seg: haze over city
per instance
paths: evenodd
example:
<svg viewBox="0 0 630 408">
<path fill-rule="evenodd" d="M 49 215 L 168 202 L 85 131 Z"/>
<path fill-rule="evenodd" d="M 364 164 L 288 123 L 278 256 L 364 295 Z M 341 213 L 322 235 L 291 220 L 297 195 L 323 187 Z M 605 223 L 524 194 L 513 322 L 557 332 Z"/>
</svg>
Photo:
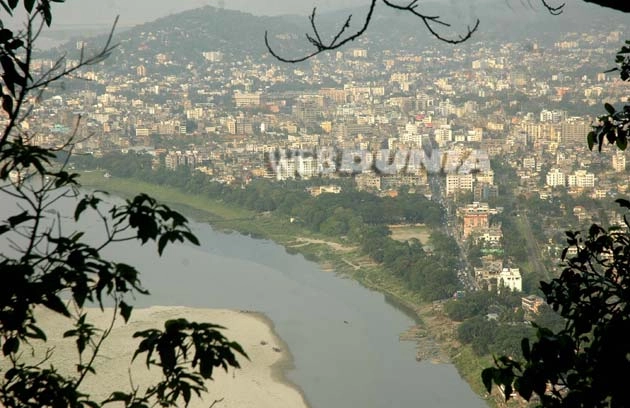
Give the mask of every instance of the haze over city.
<svg viewBox="0 0 630 408">
<path fill-rule="evenodd" d="M 630 210 L 627 148 L 630 135 L 630 5 L 612 10 L 577 0 L 562 8 L 555 0 L 385 0 L 366 18 L 369 0 L 125 0 L 0 0 L 0 189 L 0 275 L 8 284 L 0 284 L 0 406 L 19 406 L 19 398 L 34 406 L 61 406 L 44 400 L 49 394 L 99 408 L 112 400 L 162 406 L 292 408 L 482 408 L 504 408 L 511 397 L 522 407 L 538 398 L 543 406 L 582 401 L 581 406 L 625 406 L 630 345 L 624 335 L 630 328 Z M 211 392 L 187 405 L 203 384 Z M 16 31 L 15 27 L 44 27 L 52 22 L 52 29 Z M 106 35 L 117 15 L 121 18 L 113 36 Z M 221 326 L 192 324 L 188 319 L 217 323 Z M 40 389 L 23 383 L 43 379 Z M 321 13 L 308 22 L 313 6 Z M 151 386 L 164 373 L 164 385 Z"/>
</svg>

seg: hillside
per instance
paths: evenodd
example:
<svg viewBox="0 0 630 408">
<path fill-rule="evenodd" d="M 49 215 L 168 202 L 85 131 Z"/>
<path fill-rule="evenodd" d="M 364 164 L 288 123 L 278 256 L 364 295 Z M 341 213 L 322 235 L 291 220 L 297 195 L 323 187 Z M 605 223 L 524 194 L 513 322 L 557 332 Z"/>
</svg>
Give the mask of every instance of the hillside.
<svg viewBox="0 0 630 408">
<path fill-rule="evenodd" d="M 178 66 L 203 61 L 202 52 L 221 51 L 225 56 L 224 60 L 241 61 L 249 57 L 256 61 L 272 61 L 264 46 L 264 33 L 268 30 L 275 49 L 284 55 L 295 56 L 303 55 L 310 45 L 304 35 L 310 28 L 307 16 L 257 16 L 242 12 L 206 6 L 155 20 L 118 33 L 114 39 L 120 46 L 107 62 L 108 69 L 116 70 L 131 64 L 152 62 L 159 52 Z M 603 26 L 625 28 L 625 15 L 577 2 L 568 5 L 561 16 L 551 16 L 535 1 L 528 3 L 497 0 L 482 0 L 464 4 L 460 0 L 447 3 L 425 3 L 422 11 L 439 16 L 452 24 L 452 28 L 441 32 L 452 37 L 465 32 L 466 26 L 474 24 L 476 17 L 482 21 L 479 30 L 471 40 L 457 47 L 478 47 L 480 43 L 499 40 L 523 41 L 534 40 L 545 44 L 556 42 L 560 35 Z M 451 46 L 439 42 L 428 33 L 419 19 L 406 13 L 389 9 L 378 5 L 373 21 L 365 36 L 357 40 L 353 45 L 365 47 L 369 40 L 371 50 L 412 50 L 429 45 L 447 48 Z M 318 15 L 318 24 L 323 38 L 331 38 L 349 14 L 354 15 L 348 32 L 355 32 L 362 22 L 367 8 L 362 7 Z M 49 56 L 65 53 L 70 56 L 78 54 L 74 42 L 48 53 Z M 87 39 L 88 50 L 103 43 L 104 36 Z"/>
</svg>

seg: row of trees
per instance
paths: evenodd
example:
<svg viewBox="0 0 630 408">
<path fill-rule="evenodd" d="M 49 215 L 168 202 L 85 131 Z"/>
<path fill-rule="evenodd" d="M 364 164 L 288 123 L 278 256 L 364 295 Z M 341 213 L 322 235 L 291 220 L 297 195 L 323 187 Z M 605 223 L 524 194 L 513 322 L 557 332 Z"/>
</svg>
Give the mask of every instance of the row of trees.
<svg viewBox="0 0 630 408">
<path fill-rule="evenodd" d="M 118 401 L 129 407 L 188 405 L 192 393 L 204 391 L 203 379 L 211 376 L 213 367 L 239 366 L 233 353 L 243 353 L 239 346 L 224 339 L 212 325 L 190 323 L 183 320 L 167 322 L 164 329 L 137 333 L 143 339 L 138 354 L 147 353 L 146 364 L 158 367 L 164 375 L 163 381 L 145 390 L 114 391 L 106 401 L 94 401 L 80 390 L 83 378 L 94 373 L 93 362 L 108 331 L 100 331 L 89 324 L 82 308 L 89 300 L 101 304 L 103 297 L 109 297 L 124 320 L 130 319 L 132 308 L 128 301 L 133 293 L 143 293 L 138 273 L 133 267 L 104 259 L 100 255 L 102 249 L 116 240 L 137 239 L 144 243 L 156 240 L 160 254 L 168 241 L 181 240 L 196 241 L 182 216 L 142 194 L 119 207 L 105 208 L 96 195 L 78 196 L 76 175 L 69 172 L 63 160 L 61 168 L 49 166 L 51 159 L 61 151 L 72 153 L 74 138 L 58 149 L 45 149 L 31 144 L 33 136 L 23 124 L 30 111 L 29 101 L 36 101 L 50 84 L 87 65 L 99 63 L 114 50 L 108 39 L 101 51 L 89 57 L 83 55 L 77 65 L 68 66 L 62 58 L 52 69 L 37 76 L 31 65 L 34 46 L 41 29 L 52 22 L 52 4 L 63 0 L 0 0 L 0 102 L 6 119 L 0 138 L 0 192 L 21 202 L 20 210 L 5 215 L 0 227 L 0 237 L 12 245 L 12 251 L 0 254 L 0 269 L 5 285 L 0 286 L 0 342 L 3 364 L 9 365 L 0 380 L 0 404 L 4 406 L 82 406 L 95 407 Z M 492 382 L 502 384 L 507 397 L 515 387 L 526 400 L 537 394 L 543 406 L 627 406 L 623 374 L 628 372 L 628 346 L 624 334 L 628 332 L 628 283 L 630 235 L 627 229 L 605 230 L 595 224 L 583 239 L 579 233 L 568 233 L 569 243 L 578 249 L 577 257 L 566 260 L 566 268 L 560 277 L 540 286 L 548 302 L 568 320 L 566 326 L 560 331 L 538 328 L 536 342 L 522 341 L 523 363 L 506 357 L 497 359 L 498 366 L 485 370 L 482 376 L 489 390 Z M 48 308 L 66 317 L 69 325 L 67 336 L 76 339 L 78 359 L 76 376 L 61 374 L 45 362 L 29 365 L 20 357 L 24 346 L 44 343 L 47 337 L 34 312 L 36 306 Z M 79 198 L 75 219 L 87 210 L 103 215 L 103 222 L 112 229 L 105 242 L 93 247 L 82 240 L 83 232 L 59 227 L 60 218 L 47 216 L 57 200 L 70 194 Z M 614 143 L 621 149 L 626 149 L 630 108 L 606 105 L 600 124 L 588 137 L 588 146 L 602 148 L 603 142 Z M 329 43 L 321 39 L 313 13 L 310 20 L 313 33 L 306 36 L 316 51 L 303 57 L 293 59 L 277 56 L 267 41 L 271 54 L 284 61 L 304 60 L 322 52 L 338 48 L 362 35 L 372 20 L 377 0 L 369 0 L 369 12 L 357 31 L 351 31 L 349 18 Z M 446 38 L 435 30 L 435 26 L 449 26 L 442 20 L 419 9 L 416 0 L 403 5 L 383 0 L 384 5 L 416 15 L 433 36 L 450 43 L 464 42 L 478 29 L 478 22 L 458 37 Z M 617 57 L 618 69 L 624 82 L 629 79 L 629 48 L 624 46 Z M 19 5 L 26 13 L 26 27 L 19 32 L 6 27 Z M 630 12 L 627 2 L 607 0 L 584 0 L 624 12 Z M 551 13 L 560 13 L 564 4 L 556 6 L 540 0 Z M 77 308 L 69 308 L 62 299 L 63 294 Z M 620 201 L 624 207 L 630 208 L 630 202 Z"/>
<path fill-rule="evenodd" d="M 305 183 L 289 181 L 280 183 L 264 180 L 254 180 L 245 187 L 223 184 L 212 181 L 211 177 L 199 172 L 192 172 L 185 166 L 173 171 L 162 168 L 151 170 L 151 155 L 111 153 L 97 159 L 88 155 L 74 160 L 75 165 L 82 168 L 105 168 L 114 176 L 135 178 L 153 183 L 175 187 L 185 192 L 204 195 L 211 199 L 219 200 L 258 212 L 273 212 L 281 217 L 291 218 L 313 232 L 322 234 L 335 240 L 342 240 L 358 244 L 363 252 L 374 261 L 384 266 L 386 270 L 400 278 L 409 288 L 418 292 L 424 300 L 435 300 L 451 296 L 459 287 L 456 271 L 458 267 L 457 243 L 451 237 L 439 232 L 437 228 L 443 218 L 443 211 L 439 205 L 418 194 L 400 194 L 397 198 L 381 197 L 369 193 L 357 191 L 346 181 L 342 194 L 323 194 L 315 198 L 305 191 Z M 432 250 L 430 254 L 425 252 L 419 242 L 399 242 L 391 238 L 388 225 L 399 223 L 425 223 L 434 229 L 431 239 Z"/>
</svg>

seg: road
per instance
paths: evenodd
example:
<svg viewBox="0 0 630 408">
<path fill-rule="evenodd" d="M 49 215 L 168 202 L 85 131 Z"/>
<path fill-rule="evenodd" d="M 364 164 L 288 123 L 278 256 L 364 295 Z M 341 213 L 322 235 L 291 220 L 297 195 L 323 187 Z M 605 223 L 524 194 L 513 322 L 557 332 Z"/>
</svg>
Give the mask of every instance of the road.
<svg viewBox="0 0 630 408">
<path fill-rule="evenodd" d="M 534 268 L 534 270 L 542 272 L 546 280 L 550 280 L 549 272 L 541 260 L 541 251 L 537 241 L 534 235 L 526 212 L 522 210 L 518 212 L 519 218 L 518 223 L 520 229 L 524 236 L 526 249 L 528 253 L 528 257 Z"/>
</svg>

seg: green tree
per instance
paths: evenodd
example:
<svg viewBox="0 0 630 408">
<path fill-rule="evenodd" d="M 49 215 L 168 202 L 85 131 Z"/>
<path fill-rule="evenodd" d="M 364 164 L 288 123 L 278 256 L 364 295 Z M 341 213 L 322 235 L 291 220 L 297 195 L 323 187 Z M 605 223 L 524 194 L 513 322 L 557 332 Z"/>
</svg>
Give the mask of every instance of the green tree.
<svg viewBox="0 0 630 408">
<path fill-rule="evenodd" d="M 625 105 L 619 110 L 607 103 L 605 106 L 606 113 L 598 118 L 599 123 L 588 135 L 587 141 L 590 150 L 597 145 L 600 152 L 604 141 L 616 145 L 620 150 L 625 150 L 628 144 L 628 140 L 630 124 L 630 105 Z M 630 41 L 626 41 L 624 46 L 617 52 L 615 61 L 617 66 L 609 70 L 608 72 L 618 71 L 622 81 L 630 82 Z"/>
<path fill-rule="evenodd" d="M 489 320 L 484 316 L 476 316 L 465 321 L 458 326 L 457 332 L 459 340 L 466 344 L 470 344 L 474 352 L 478 355 L 483 355 L 488 354 L 491 346 L 494 341 L 494 337 L 498 327 L 497 323 L 493 320 Z"/>
<path fill-rule="evenodd" d="M 490 393 L 493 382 L 502 386 L 507 400 L 515 389 L 524 399 L 530 400 L 535 394 L 543 407 L 623 407 L 629 405 L 625 389 L 625 375 L 630 369 L 630 346 L 623 336 L 630 328 L 630 225 L 624 216 L 625 226 L 606 229 L 594 223 L 585 235 L 578 231 L 566 232 L 568 247 L 563 251 L 562 258 L 565 266 L 560 276 L 548 282 L 540 282 L 540 288 L 552 309 L 560 314 L 564 321 L 544 319 L 540 322 L 551 326 L 537 326 L 536 339 L 532 345 L 528 338 L 523 338 L 521 344 L 523 360 L 504 356 L 497 358 L 494 367 L 483 369 L 482 380 Z M 628 115 L 630 107 L 626 105 L 620 113 L 607 103 L 607 114 L 599 118 L 600 122 L 587 137 L 590 150 L 597 144 L 600 151 L 605 140 L 623 150 L 627 148 Z M 625 45 L 617 55 L 616 61 L 619 66 L 613 70 L 619 71 L 622 81 L 630 80 L 630 49 Z M 620 198 L 617 203 L 626 210 L 630 209 L 630 201 Z M 576 249 L 577 255 L 571 258 L 565 258 L 570 246 Z"/>
<path fill-rule="evenodd" d="M 105 401 L 96 401 L 81 389 L 87 376 L 97 375 L 94 363 L 117 318 L 128 322 L 133 310 L 133 296 L 149 294 L 142 286 L 139 271 L 132 266 L 101 257 L 102 249 L 115 242 L 138 241 L 143 245 L 154 241 L 161 256 L 169 243 L 178 241 L 199 244 L 183 216 L 142 193 L 120 205 L 107 204 L 103 193 L 85 193 L 79 189 L 78 174 L 69 173 L 67 165 L 76 141 L 74 133 L 62 146 L 52 149 L 42 148 L 33 143 L 33 136 L 24 124 L 37 100 L 50 84 L 71 74 L 78 74 L 81 68 L 101 62 L 112 52 L 111 34 L 101 50 L 90 56 L 82 52 L 77 65 L 69 65 L 63 57 L 47 71 L 38 74 L 31 65 L 36 41 L 42 29 L 52 23 L 52 5 L 64 0 L 0 0 L 0 95 L 5 123 L 0 138 L 0 193 L 18 203 L 15 209 L 3 209 L 3 219 L 0 223 L 0 237 L 5 244 L 0 257 L 0 345 L 2 352 L 0 359 L 0 407 L 98 407 L 112 403 L 129 407 L 169 406 L 188 405 L 192 397 L 206 391 L 205 380 L 211 379 L 215 368 L 240 367 L 235 355 L 247 356 L 242 348 L 222 335 L 220 326 L 177 319 L 165 322 L 163 330 L 155 329 L 135 333 L 142 340 L 133 358 L 143 357 L 147 366 L 160 370 L 163 379 L 145 389 L 113 390 Z M 64 337 L 74 339 L 77 350 L 74 375 L 60 372 L 45 359 L 39 362 L 30 362 L 23 357 L 33 350 L 46 348 L 47 337 L 35 308 L 46 308 L 66 318 L 67 325 Z M 105 237 L 99 242 L 86 241 L 78 222 L 85 212 L 92 212 L 101 220 Z M 86 308 L 91 303 L 102 308 L 107 304 L 113 304 L 111 327 L 102 329 L 92 326 Z M 72 198 L 76 204 L 72 222 L 57 210 L 56 203 Z M 16 13 L 25 13 L 25 28 L 17 32 L 4 26 Z M 124 171 L 131 172 L 143 167 L 142 161 L 125 161 Z"/>
<path fill-rule="evenodd" d="M 547 328 L 537 327 L 536 340 L 532 345 L 526 338 L 521 341 L 523 361 L 503 357 L 497 358 L 497 366 L 485 369 L 482 374 L 483 381 L 490 392 L 493 382 L 504 386 L 505 396 L 509 398 L 513 388 L 524 398 L 528 400 L 535 394 L 540 398 L 541 405 L 547 407 L 603 407 L 628 406 L 628 400 L 625 389 L 625 375 L 630 369 L 629 353 L 630 347 L 623 334 L 630 330 L 630 227 L 628 223 L 622 228 L 606 229 L 594 224 L 585 236 L 578 232 L 567 232 L 569 245 L 577 250 L 577 255 L 568 259 L 563 256 L 565 267 L 560 276 L 549 282 L 541 282 L 541 288 L 550 306 L 564 318 L 566 323 L 561 330 L 553 331 Z M 625 208 L 630 210 L 630 201 L 617 200 Z"/>
</svg>

